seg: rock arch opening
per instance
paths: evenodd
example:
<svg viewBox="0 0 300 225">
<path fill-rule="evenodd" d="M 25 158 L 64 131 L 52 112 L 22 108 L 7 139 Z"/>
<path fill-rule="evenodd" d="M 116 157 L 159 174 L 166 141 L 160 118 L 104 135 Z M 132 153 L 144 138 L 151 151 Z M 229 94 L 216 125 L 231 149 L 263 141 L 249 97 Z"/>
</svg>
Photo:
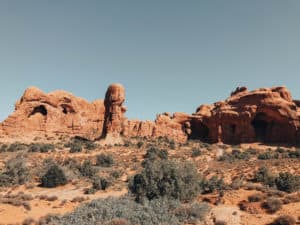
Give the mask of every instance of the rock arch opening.
<svg viewBox="0 0 300 225">
<path fill-rule="evenodd" d="M 268 129 L 270 128 L 270 124 L 267 119 L 267 115 L 264 113 L 258 113 L 254 118 L 252 121 L 252 126 L 254 127 L 255 135 L 257 141 L 267 141 Z"/>
<path fill-rule="evenodd" d="M 201 122 L 197 121 L 192 121 L 191 126 L 191 131 L 192 131 L 190 136 L 189 139 L 196 140 L 200 140 L 206 142 L 210 141 L 209 140 L 209 130 L 208 126 L 207 126 Z"/>
<path fill-rule="evenodd" d="M 49 113 L 48 112 L 45 106 L 44 105 L 40 105 L 40 106 L 35 107 L 31 113 L 30 113 L 29 117 L 34 115 L 38 113 L 39 113 L 44 116 L 45 116 Z"/>
</svg>

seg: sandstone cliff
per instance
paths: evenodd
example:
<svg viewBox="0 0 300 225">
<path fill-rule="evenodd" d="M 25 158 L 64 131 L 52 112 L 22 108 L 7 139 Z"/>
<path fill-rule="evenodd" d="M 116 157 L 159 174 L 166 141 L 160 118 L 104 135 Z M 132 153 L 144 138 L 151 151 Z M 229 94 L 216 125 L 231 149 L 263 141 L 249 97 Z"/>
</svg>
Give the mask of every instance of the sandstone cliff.
<svg viewBox="0 0 300 225">
<path fill-rule="evenodd" d="M 188 139 L 195 139 L 207 142 L 221 142 L 234 144 L 244 142 L 275 142 L 295 144 L 300 144 L 300 101 L 293 100 L 291 94 L 285 87 L 263 88 L 249 92 L 246 87 L 241 87 L 232 92 L 230 97 L 223 101 L 217 102 L 211 105 L 200 105 L 194 114 L 176 113 L 172 114 L 166 113 L 158 115 L 155 121 L 128 120 L 125 116 L 126 109 L 124 105 L 125 99 L 125 88 L 120 84 L 112 84 L 107 89 L 104 100 L 97 100 L 91 103 L 64 91 L 57 91 L 47 94 L 36 88 L 27 88 L 20 100 L 16 103 L 15 110 L 7 119 L 0 124 L 0 133 L 4 136 L 9 136 L 15 138 L 26 136 L 56 135 L 79 136 L 92 140 L 99 139 L 119 139 L 123 137 L 145 137 L 150 138 L 165 137 L 180 142 L 184 142 Z"/>
</svg>

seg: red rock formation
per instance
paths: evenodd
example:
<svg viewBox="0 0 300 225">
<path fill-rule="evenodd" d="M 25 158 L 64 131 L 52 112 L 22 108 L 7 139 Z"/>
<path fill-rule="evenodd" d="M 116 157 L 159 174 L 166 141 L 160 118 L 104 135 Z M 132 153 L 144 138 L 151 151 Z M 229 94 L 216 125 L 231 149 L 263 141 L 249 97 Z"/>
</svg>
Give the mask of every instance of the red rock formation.
<svg viewBox="0 0 300 225">
<path fill-rule="evenodd" d="M 124 107 L 123 104 L 125 100 L 125 88 L 120 84 L 113 84 L 109 86 L 105 96 L 105 102 L 104 100 L 105 108 L 105 123 L 103 129 L 103 136 L 119 137 L 122 131 L 122 126 L 124 122 L 124 114 L 126 111 L 125 105 Z"/>
<path fill-rule="evenodd" d="M 27 135 L 33 137 L 41 135 L 49 135 L 62 134 L 72 136 L 81 136 L 89 139 L 104 138 L 110 144 L 114 138 L 120 140 L 121 136 L 130 137 L 146 137 L 150 138 L 165 137 L 178 142 L 184 142 L 188 139 L 197 139 L 209 142 L 221 142 L 234 144 L 244 142 L 254 142 L 258 141 L 269 142 L 278 142 L 294 144 L 300 144 L 300 101 L 293 100 L 290 93 L 285 87 L 265 88 L 249 91 L 244 87 L 235 90 L 228 99 L 209 105 L 200 105 L 194 114 L 176 113 L 172 115 L 168 113 L 158 115 L 155 121 L 128 120 L 124 116 L 126 109 L 123 105 L 125 100 L 125 88 L 119 84 L 112 84 L 108 89 L 105 96 L 105 100 L 98 100 L 90 103 L 69 93 L 62 91 L 57 91 L 47 94 L 36 88 L 27 89 L 21 99 L 16 103 L 15 112 L 0 124 L 0 134 L 17 137 Z"/>
<path fill-rule="evenodd" d="M 64 91 L 57 91 L 47 94 L 36 88 L 32 87 L 27 89 L 20 100 L 15 104 L 15 110 L 0 126 L 3 134 L 16 137 L 23 136 L 30 136 L 32 137 L 44 135 L 63 134 L 71 136 L 80 136 L 92 139 L 98 136 L 102 132 L 104 121 L 104 115 L 105 109 L 103 100 L 97 100 L 91 103 L 81 98 L 76 97 L 69 93 Z"/>
<path fill-rule="evenodd" d="M 244 87 L 241 92 L 240 89 L 232 93 L 231 97 L 222 102 L 218 102 L 210 106 L 200 106 L 192 117 L 192 133 L 191 137 L 213 142 L 221 141 L 225 143 L 235 143 L 261 141 L 266 142 L 278 142 L 295 144 L 299 139 L 299 111 L 296 104 L 292 99 L 290 92 L 284 87 L 276 87 L 274 88 L 264 88 L 249 92 Z"/>
</svg>

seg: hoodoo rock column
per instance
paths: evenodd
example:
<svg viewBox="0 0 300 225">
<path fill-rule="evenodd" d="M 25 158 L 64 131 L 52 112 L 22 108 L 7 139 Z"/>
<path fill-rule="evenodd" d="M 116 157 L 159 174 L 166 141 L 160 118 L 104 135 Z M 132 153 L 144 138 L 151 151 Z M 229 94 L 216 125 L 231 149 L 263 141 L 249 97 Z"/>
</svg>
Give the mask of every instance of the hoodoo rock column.
<svg viewBox="0 0 300 225">
<path fill-rule="evenodd" d="M 124 121 L 124 113 L 126 112 L 126 108 L 123 104 L 125 100 L 125 88 L 120 84 L 113 84 L 108 87 L 105 97 L 104 106 L 105 104 L 105 120 L 103 130 L 103 137 L 109 137 L 118 138 L 120 135 L 122 131 L 122 125 Z"/>
</svg>

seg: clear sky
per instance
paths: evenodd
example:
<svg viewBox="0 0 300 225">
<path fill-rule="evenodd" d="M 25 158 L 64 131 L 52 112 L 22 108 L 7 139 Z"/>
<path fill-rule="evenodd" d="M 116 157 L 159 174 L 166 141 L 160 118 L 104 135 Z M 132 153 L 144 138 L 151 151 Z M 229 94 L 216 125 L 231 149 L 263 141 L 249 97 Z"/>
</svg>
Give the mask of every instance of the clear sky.
<svg viewBox="0 0 300 225">
<path fill-rule="evenodd" d="M 300 0 L 294 0 L 168 0 L 80 0 L 1 0 L 0 8 L 0 121 L 13 111 L 15 101 L 20 98 L 27 86 L 36 86 L 47 92 L 59 89 L 63 89 L 90 100 L 103 98 L 107 87 L 111 83 L 120 81 L 127 89 L 126 107 L 128 107 L 127 118 L 154 119 L 157 113 L 181 111 L 191 113 L 202 103 L 210 103 L 226 98 L 235 87 L 245 85 L 251 89 L 285 84 L 292 92 L 294 98 L 300 98 Z"/>
</svg>

